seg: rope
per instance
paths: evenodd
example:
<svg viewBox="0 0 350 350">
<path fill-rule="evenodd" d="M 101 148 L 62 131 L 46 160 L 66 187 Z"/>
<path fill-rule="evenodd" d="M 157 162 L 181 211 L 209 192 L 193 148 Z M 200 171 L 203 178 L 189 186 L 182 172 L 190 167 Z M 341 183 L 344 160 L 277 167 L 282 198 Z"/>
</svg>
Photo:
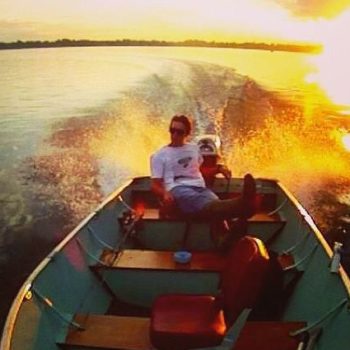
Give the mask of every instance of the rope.
<svg viewBox="0 0 350 350">
<path fill-rule="evenodd" d="M 89 224 L 87 227 L 88 230 L 97 241 L 104 247 L 115 252 L 115 248 L 110 245 L 99 238 L 94 231 L 90 226 Z"/>
<path fill-rule="evenodd" d="M 121 195 L 120 194 L 117 198 L 125 207 L 126 208 L 132 212 L 133 213 L 135 213 L 135 210 L 124 201 Z"/>
<path fill-rule="evenodd" d="M 327 312 L 318 320 L 305 327 L 290 333 L 291 336 L 296 336 L 304 332 L 306 332 L 310 330 L 321 323 L 333 314 L 347 303 L 348 303 L 348 299 L 346 298 L 343 299 L 331 309 Z"/>
<path fill-rule="evenodd" d="M 116 248 L 111 249 L 116 256 L 115 255 L 115 259 L 112 260 L 112 265 L 114 264 L 117 258 L 118 254 L 116 254 L 116 253 L 120 251 L 126 240 L 129 236 L 135 229 L 135 220 L 131 226 L 123 235 L 119 243 Z M 79 238 L 75 238 L 78 244 L 81 248 L 90 258 L 104 266 L 110 266 L 101 260 L 89 252 L 82 242 Z"/>
<path fill-rule="evenodd" d="M 309 237 L 310 237 L 310 233 L 308 232 L 306 232 L 302 238 L 293 246 L 282 252 L 283 254 L 287 254 L 291 253 L 295 251 L 297 247 L 299 247 L 304 240 Z"/>
<path fill-rule="evenodd" d="M 135 232 L 135 225 L 141 218 L 141 216 L 136 216 L 135 220 L 131 222 L 131 223 L 127 230 L 123 233 L 123 235 L 118 243 L 116 247 L 113 247 L 103 241 L 94 233 L 93 229 L 89 226 L 87 227 L 89 232 L 90 232 L 97 241 L 103 246 L 109 249 L 115 254 L 115 258 L 113 259 L 111 264 L 113 265 L 118 257 L 118 253 L 131 233 Z M 101 260 L 89 252 L 82 242 L 79 238 L 76 238 L 77 243 L 88 256 L 95 261 L 103 265 L 104 266 L 109 266 Z M 119 195 L 120 199 L 122 200 L 122 199 Z M 125 205 L 127 206 L 126 202 Z"/>
<path fill-rule="evenodd" d="M 109 266 L 106 264 L 101 260 L 90 253 L 85 247 L 82 242 L 79 238 L 76 238 L 76 240 L 79 246 L 90 258 L 99 263 L 103 265 L 104 266 Z"/>
<path fill-rule="evenodd" d="M 269 216 L 271 216 L 278 212 L 286 203 L 287 203 L 288 199 L 287 197 L 281 204 L 280 206 L 279 206 L 275 209 L 267 214 Z"/>
<path fill-rule="evenodd" d="M 319 245 L 316 243 L 308 254 L 303 258 L 294 264 L 286 267 L 285 269 L 284 267 L 284 271 L 287 271 L 295 268 L 302 264 L 305 260 L 311 257 L 312 255 L 316 250 Z"/>
<path fill-rule="evenodd" d="M 42 302 L 58 315 L 61 320 L 70 325 L 80 330 L 83 330 L 86 329 L 79 324 L 69 319 L 53 305 L 53 302 L 49 299 L 41 294 L 36 288 L 32 287 L 31 289 L 34 293 L 39 299 Z"/>
</svg>

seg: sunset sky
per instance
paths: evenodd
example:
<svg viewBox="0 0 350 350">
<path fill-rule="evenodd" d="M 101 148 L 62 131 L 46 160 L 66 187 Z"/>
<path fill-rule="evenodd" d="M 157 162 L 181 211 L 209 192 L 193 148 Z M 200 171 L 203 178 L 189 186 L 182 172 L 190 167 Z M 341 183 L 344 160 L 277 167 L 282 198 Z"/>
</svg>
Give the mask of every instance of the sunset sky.
<svg viewBox="0 0 350 350">
<path fill-rule="evenodd" d="M 7 42 L 19 40 L 54 40 L 63 38 L 76 39 L 121 39 L 125 38 L 136 39 L 179 40 L 194 39 L 224 41 L 305 41 L 318 42 L 320 37 L 328 31 L 330 22 L 350 6 L 350 1 L 337 0 L 175 0 L 0 0 L 0 41 Z"/>
</svg>

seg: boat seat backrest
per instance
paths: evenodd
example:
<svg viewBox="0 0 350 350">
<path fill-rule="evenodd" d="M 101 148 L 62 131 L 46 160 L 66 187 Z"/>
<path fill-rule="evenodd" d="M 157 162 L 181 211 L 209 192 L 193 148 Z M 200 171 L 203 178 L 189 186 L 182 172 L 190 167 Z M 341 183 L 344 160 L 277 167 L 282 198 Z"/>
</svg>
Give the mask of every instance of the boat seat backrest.
<svg viewBox="0 0 350 350">
<path fill-rule="evenodd" d="M 223 306 L 225 314 L 225 318 L 228 324 L 232 324 L 236 319 L 244 308 L 251 308 L 256 302 L 261 290 L 268 270 L 269 256 L 265 247 L 261 240 L 250 236 L 245 236 L 234 245 L 229 253 L 225 268 L 222 273 L 221 282 L 221 287 Z"/>
</svg>

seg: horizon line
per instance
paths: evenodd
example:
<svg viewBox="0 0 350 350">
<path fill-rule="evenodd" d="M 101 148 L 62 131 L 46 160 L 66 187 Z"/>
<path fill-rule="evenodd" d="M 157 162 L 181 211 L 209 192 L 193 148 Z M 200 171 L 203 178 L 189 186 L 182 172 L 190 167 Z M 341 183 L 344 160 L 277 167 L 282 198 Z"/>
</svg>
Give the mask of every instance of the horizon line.
<svg viewBox="0 0 350 350">
<path fill-rule="evenodd" d="M 322 51 L 322 46 L 321 44 L 281 42 L 274 42 L 268 43 L 259 41 L 231 42 L 210 41 L 194 39 L 188 39 L 180 41 L 174 41 L 154 39 L 127 39 L 103 40 L 81 39 L 72 39 L 62 38 L 64 39 L 50 40 L 28 40 L 24 41 L 20 40 L 9 42 L 0 42 L 0 50 L 13 49 L 40 48 L 67 47 L 112 46 L 155 46 L 174 47 L 174 46 L 187 47 L 227 48 L 258 49 L 264 50 L 279 51 L 305 52 L 308 53 L 318 53 Z"/>
<path fill-rule="evenodd" d="M 0 41 L 2 43 L 11 44 L 21 42 L 25 43 L 28 42 L 49 42 L 51 43 L 65 41 L 81 41 L 104 42 L 118 42 L 122 41 L 145 42 L 153 42 L 176 43 L 185 43 L 190 41 L 193 42 L 203 43 L 222 44 L 233 44 L 231 43 L 240 44 L 253 43 L 257 44 L 276 45 L 289 45 L 312 46 L 323 46 L 319 43 L 316 43 L 292 41 L 268 41 L 268 42 L 260 40 L 246 40 L 242 41 L 238 40 L 228 41 L 207 40 L 188 38 L 190 39 L 176 40 L 152 39 L 133 39 L 129 38 L 115 39 L 91 39 L 83 38 L 77 39 L 67 38 L 63 38 L 53 39 L 48 40 L 42 39 L 26 39 L 28 40 L 21 39 L 17 39 L 10 41 Z"/>
</svg>

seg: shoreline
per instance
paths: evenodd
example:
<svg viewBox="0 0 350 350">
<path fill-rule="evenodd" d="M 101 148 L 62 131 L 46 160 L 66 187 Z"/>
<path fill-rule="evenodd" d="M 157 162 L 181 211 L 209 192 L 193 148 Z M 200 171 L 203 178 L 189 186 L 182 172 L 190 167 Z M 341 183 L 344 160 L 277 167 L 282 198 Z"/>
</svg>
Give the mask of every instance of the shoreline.
<svg viewBox="0 0 350 350">
<path fill-rule="evenodd" d="M 152 40 L 127 40 L 129 39 L 110 41 L 75 40 L 63 39 L 55 41 L 19 41 L 7 43 L 4 42 L 0 42 L 0 50 L 30 49 L 35 48 L 51 48 L 74 47 L 113 47 L 117 46 L 126 47 L 130 46 L 137 47 L 181 47 L 216 48 L 239 49 L 264 50 L 267 51 L 281 51 L 317 54 L 322 51 L 322 47 L 319 45 L 293 44 L 273 44 L 248 42 L 244 43 L 224 42 L 210 42 L 193 40 L 189 40 L 181 42 L 172 42 Z"/>
</svg>

